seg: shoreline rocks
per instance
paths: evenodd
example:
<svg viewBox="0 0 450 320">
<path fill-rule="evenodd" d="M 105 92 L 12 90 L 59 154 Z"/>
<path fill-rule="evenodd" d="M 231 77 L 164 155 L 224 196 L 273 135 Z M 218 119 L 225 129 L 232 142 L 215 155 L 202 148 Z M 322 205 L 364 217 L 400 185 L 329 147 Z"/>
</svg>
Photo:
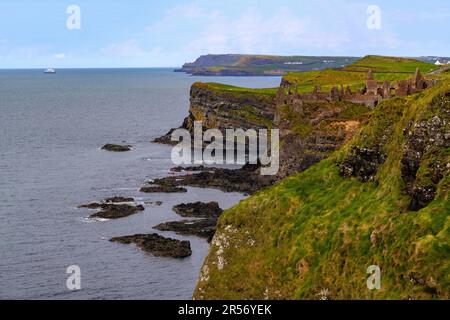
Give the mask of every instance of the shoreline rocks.
<svg viewBox="0 0 450 320">
<path fill-rule="evenodd" d="M 162 185 L 158 185 L 146 187 L 142 187 L 139 191 L 145 193 L 186 193 L 187 189 L 175 185 L 161 184 Z"/>
<path fill-rule="evenodd" d="M 202 238 L 206 238 L 210 243 L 215 233 L 217 225 L 217 218 L 210 218 L 208 219 L 191 220 L 175 221 L 163 223 L 153 227 L 155 229 L 161 231 L 172 231 L 179 235 L 192 236 L 197 236 Z"/>
<path fill-rule="evenodd" d="M 131 146 L 129 145 L 124 145 L 110 144 L 106 144 L 100 149 L 113 152 L 126 152 L 131 150 Z"/>
<path fill-rule="evenodd" d="M 134 244 L 142 250 L 155 256 L 162 257 L 184 258 L 190 256 L 192 253 L 191 247 L 189 241 L 184 241 L 168 238 L 163 237 L 155 233 L 153 234 L 138 234 L 129 236 L 115 237 L 109 240 L 112 242 L 116 242 L 124 244 Z"/>
<path fill-rule="evenodd" d="M 211 202 L 207 203 L 201 202 L 196 202 L 194 203 L 180 204 L 173 207 L 173 211 L 179 215 L 183 217 L 206 218 L 218 218 L 222 214 L 223 210 L 219 206 L 218 202 Z"/>
<path fill-rule="evenodd" d="M 259 175 L 259 165 L 246 165 L 240 169 L 211 168 L 201 167 L 190 167 L 189 173 L 185 175 L 181 175 L 171 176 L 153 180 L 152 184 L 160 186 L 163 190 L 165 189 L 170 190 L 177 187 L 184 186 L 189 186 L 203 188 L 214 188 L 226 192 L 239 192 L 251 194 L 263 187 L 269 185 L 273 182 L 273 177 Z M 179 167 L 175 167 L 173 172 L 180 172 L 186 170 Z"/>
<path fill-rule="evenodd" d="M 97 209 L 102 210 L 92 215 L 88 218 L 117 219 L 126 217 L 137 213 L 145 210 L 144 206 L 140 205 L 134 206 L 126 203 L 134 202 L 133 198 L 116 197 L 112 197 L 104 200 L 104 202 L 100 203 L 92 203 L 78 206 L 78 208 Z"/>
<path fill-rule="evenodd" d="M 124 204 L 119 205 L 115 204 L 103 204 L 101 207 L 102 211 L 96 213 L 91 215 L 90 218 L 114 219 L 118 219 L 130 216 L 137 213 L 145 210 L 144 206 L 140 205 L 135 206 Z"/>
</svg>

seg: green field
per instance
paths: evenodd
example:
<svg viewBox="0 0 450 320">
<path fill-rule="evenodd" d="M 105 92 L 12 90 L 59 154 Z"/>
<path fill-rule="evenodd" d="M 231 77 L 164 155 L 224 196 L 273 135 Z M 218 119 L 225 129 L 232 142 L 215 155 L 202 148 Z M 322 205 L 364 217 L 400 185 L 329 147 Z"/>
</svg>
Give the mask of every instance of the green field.
<svg viewBox="0 0 450 320">
<path fill-rule="evenodd" d="M 350 86 L 353 91 L 359 90 L 363 88 L 367 77 L 367 72 L 370 68 L 374 73 L 374 78 L 378 81 L 396 81 L 410 78 L 414 73 L 418 66 L 424 75 L 429 72 L 437 69 L 435 65 L 428 63 L 412 59 L 376 56 L 367 56 L 344 68 L 334 69 L 327 69 L 319 71 L 291 72 L 284 76 L 283 79 L 291 84 L 291 90 L 296 87 L 299 93 L 311 93 L 315 86 L 320 86 L 323 92 L 329 92 L 333 86 Z M 275 95 L 278 88 L 256 89 L 243 88 L 215 83 L 207 83 L 212 88 L 223 91 Z M 449 72 L 439 75 L 425 76 L 429 78 L 444 78 L 449 76 Z M 264 69 L 265 65 L 258 68 Z M 224 67 L 217 67 L 218 70 Z"/>
<path fill-rule="evenodd" d="M 419 61 L 412 59 L 375 56 L 367 56 L 342 69 L 329 69 L 321 71 L 300 72 L 290 73 L 283 78 L 293 85 L 293 87 L 297 87 L 299 92 L 304 93 L 312 92 L 315 86 L 320 86 L 323 91 L 329 91 L 334 86 L 350 86 L 352 90 L 359 90 L 363 88 L 367 75 L 368 70 L 373 70 L 374 74 L 374 78 L 378 81 L 396 81 L 410 78 L 414 73 L 418 66 L 424 75 L 432 70 L 436 70 L 436 66 L 432 64 Z M 427 76 L 430 78 L 432 77 L 437 78 L 437 76 Z"/>
<path fill-rule="evenodd" d="M 246 88 L 229 85 L 217 83 L 209 82 L 211 83 L 196 83 L 197 87 L 201 85 L 208 89 L 226 92 L 235 93 L 240 93 L 244 94 L 246 93 L 259 94 L 271 96 L 275 96 L 278 90 L 278 88 Z"/>
<path fill-rule="evenodd" d="M 381 56 L 369 55 L 344 68 L 344 70 L 353 71 L 367 71 L 371 69 L 375 72 L 393 72 L 398 73 L 403 72 L 410 73 L 414 73 L 418 66 L 423 74 L 427 73 L 434 70 L 439 68 L 433 64 L 419 61 L 414 59 Z"/>
</svg>

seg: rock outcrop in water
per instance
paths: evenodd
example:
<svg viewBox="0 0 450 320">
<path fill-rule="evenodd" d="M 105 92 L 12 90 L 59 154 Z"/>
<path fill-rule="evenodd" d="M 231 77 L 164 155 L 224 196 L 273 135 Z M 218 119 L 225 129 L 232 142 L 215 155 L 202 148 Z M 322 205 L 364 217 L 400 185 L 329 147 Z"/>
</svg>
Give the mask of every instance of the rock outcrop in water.
<svg viewBox="0 0 450 320">
<path fill-rule="evenodd" d="M 131 150 L 131 146 L 129 145 L 124 145 L 110 144 L 106 144 L 100 149 L 113 152 L 126 152 Z"/>
<path fill-rule="evenodd" d="M 179 215 L 183 217 L 206 218 L 216 218 L 222 214 L 223 210 L 219 206 L 218 202 L 211 202 L 207 203 L 199 202 L 194 203 L 180 204 L 173 207 L 173 211 Z"/>
<path fill-rule="evenodd" d="M 128 197 L 115 196 L 115 197 L 108 198 L 103 201 L 99 203 L 92 203 L 79 206 L 79 208 L 95 209 L 99 209 L 100 211 L 96 213 L 91 215 L 90 218 L 113 219 L 118 219 L 130 216 L 137 213 L 145 210 L 144 206 L 140 205 L 135 206 L 135 205 L 130 204 L 134 202 L 134 198 Z"/>
<path fill-rule="evenodd" d="M 186 193 L 187 189 L 180 187 L 179 187 L 174 184 L 168 185 L 170 184 L 159 184 L 161 185 L 156 185 L 145 187 L 140 188 L 140 192 L 147 193 Z"/>
<path fill-rule="evenodd" d="M 88 217 L 95 219 L 95 218 L 106 219 L 117 219 L 124 218 L 145 210 L 144 206 L 140 205 L 134 206 L 127 204 L 110 204 L 104 203 L 97 206 L 102 210 Z M 94 208 L 91 204 L 89 208 Z"/>
<path fill-rule="evenodd" d="M 136 235 L 117 237 L 112 238 L 110 241 L 125 244 L 134 244 L 138 247 L 146 252 L 156 256 L 166 257 L 181 258 L 189 257 L 192 253 L 190 243 L 189 241 L 182 241 L 174 239 L 168 238 L 163 237 L 157 234 L 136 234 Z"/>
<path fill-rule="evenodd" d="M 240 169 L 233 169 L 213 168 L 199 167 L 197 171 L 192 171 L 188 174 L 184 175 L 171 176 L 154 180 L 150 183 L 160 186 L 161 190 L 172 190 L 178 188 L 181 186 L 190 186 L 202 188 L 215 188 L 227 192 L 239 192 L 251 194 L 255 192 L 259 189 L 272 183 L 274 177 L 266 176 L 261 176 L 260 174 L 258 165 L 247 165 Z M 190 168 L 193 170 L 196 168 Z"/>
<path fill-rule="evenodd" d="M 174 206 L 173 210 L 182 217 L 199 218 L 201 219 L 191 220 L 175 221 L 162 223 L 154 227 L 156 230 L 165 231 L 171 231 L 181 235 L 191 235 L 205 238 L 210 242 L 215 233 L 218 219 L 223 211 L 219 206 L 217 202 L 211 202 L 207 203 L 199 202 L 194 202 L 196 203 L 181 204 Z"/>
<path fill-rule="evenodd" d="M 171 231 L 176 233 L 180 235 L 197 236 L 202 238 L 206 238 L 210 242 L 215 233 L 217 224 L 217 218 L 208 218 L 206 219 L 192 220 L 174 221 L 170 222 L 162 223 L 153 228 L 160 231 Z"/>
</svg>

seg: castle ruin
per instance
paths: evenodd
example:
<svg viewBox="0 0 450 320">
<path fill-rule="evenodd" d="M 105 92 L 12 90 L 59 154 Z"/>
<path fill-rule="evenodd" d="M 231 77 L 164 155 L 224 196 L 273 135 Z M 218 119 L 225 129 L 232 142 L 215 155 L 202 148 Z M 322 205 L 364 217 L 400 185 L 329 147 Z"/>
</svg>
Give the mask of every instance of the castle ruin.
<svg viewBox="0 0 450 320">
<path fill-rule="evenodd" d="M 381 101 L 396 96 L 406 96 L 420 92 L 430 87 L 436 83 L 436 80 L 426 80 L 422 75 L 418 67 L 413 77 L 409 79 L 397 81 L 396 85 L 392 85 L 390 81 L 379 82 L 374 79 L 373 71 L 369 69 L 365 85 L 361 90 L 354 92 L 353 93 L 349 85 L 345 89 L 344 86 L 335 86 L 328 92 L 322 92 L 320 87 L 316 86 L 311 93 L 300 94 L 296 92 L 293 96 L 290 91 L 291 99 L 291 103 L 302 101 L 348 101 L 357 104 L 363 104 L 369 107 L 373 108 Z M 285 104 L 289 103 L 285 100 Z"/>
</svg>

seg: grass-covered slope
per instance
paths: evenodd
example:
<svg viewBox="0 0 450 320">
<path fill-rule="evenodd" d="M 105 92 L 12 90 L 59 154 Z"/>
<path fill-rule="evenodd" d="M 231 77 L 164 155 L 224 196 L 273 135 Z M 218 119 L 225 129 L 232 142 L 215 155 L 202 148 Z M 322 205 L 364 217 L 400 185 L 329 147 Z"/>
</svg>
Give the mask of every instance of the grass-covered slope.
<svg viewBox="0 0 450 320">
<path fill-rule="evenodd" d="M 346 67 L 345 66 L 345 70 L 363 71 L 367 71 L 370 69 L 376 72 L 402 73 L 401 72 L 411 73 L 415 72 L 416 68 L 419 67 L 422 73 L 427 73 L 434 70 L 439 67 L 431 63 L 425 62 L 409 58 L 393 57 L 370 55 L 361 59 Z"/>
<path fill-rule="evenodd" d="M 298 91 L 302 93 L 307 93 L 312 91 L 315 86 L 320 86 L 324 92 L 328 91 L 334 86 L 342 85 L 346 86 L 350 86 L 353 91 L 362 89 L 367 78 L 367 73 L 370 68 L 373 71 L 375 80 L 380 81 L 396 81 L 410 78 L 418 67 L 424 74 L 437 69 L 436 65 L 412 59 L 377 56 L 367 56 L 341 69 L 327 69 L 322 71 L 294 72 L 290 73 L 283 78 L 286 82 L 298 87 Z"/>
<path fill-rule="evenodd" d="M 202 86 L 218 92 L 234 94 L 250 94 L 263 95 L 274 96 L 278 93 L 278 88 L 249 88 L 239 87 L 235 86 L 212 82 L 204 83 L 196 82 L 198 83 L 193 84 L 198 87 Z"/>
<path fill-rule="evenodd" d="M 202 271 L 194 297 L 198 299 L 344 299 L 407 299 L 450 298 L 450 202 L 449 198 L 450 178 L 450 81 L 445 81 L 418 95 L 384 101 L 373 112 L 369 121 L 350 143 L 332 156 L 307 170 L 259 192 L 223 214 Z M 411 184 L 407 148 L 420 148 L 415 151 L 417 167 L 413 173 L 416 184 L 435 184 L 435 198 L 419 211 L 411 211 L 411 195 L 408 190 Z M 367 267 L 377 264 L 381 269 L 381 290 L 367 289 Z M 364 180 L 358 175 L 366 174 L 364 166 L 353 172 L 354 177 L 343 177 L 343 164 L 358 165 L 358 160 L 367 164 L 373 177 Z M 355 150 L 376 150 L 378 161 L 372 161 L 369 151 L 351 160 Z"/>
<path fill-rule="evenodd" d="M 210 54 L 199 57 L 194 63 L 186 63 L 179 71 L 197 75 L 224 76 L 253 76 L 276 75 L 282 75 L 292 71 L 300 71 L 317 70 L 327 68 L 336 68 L 344 66 L 353 62 L 358 58 L 352 57 L 332 57 L 310 56 L 284 56 L 262 55 L 217 54 Z"/>
</svg>

